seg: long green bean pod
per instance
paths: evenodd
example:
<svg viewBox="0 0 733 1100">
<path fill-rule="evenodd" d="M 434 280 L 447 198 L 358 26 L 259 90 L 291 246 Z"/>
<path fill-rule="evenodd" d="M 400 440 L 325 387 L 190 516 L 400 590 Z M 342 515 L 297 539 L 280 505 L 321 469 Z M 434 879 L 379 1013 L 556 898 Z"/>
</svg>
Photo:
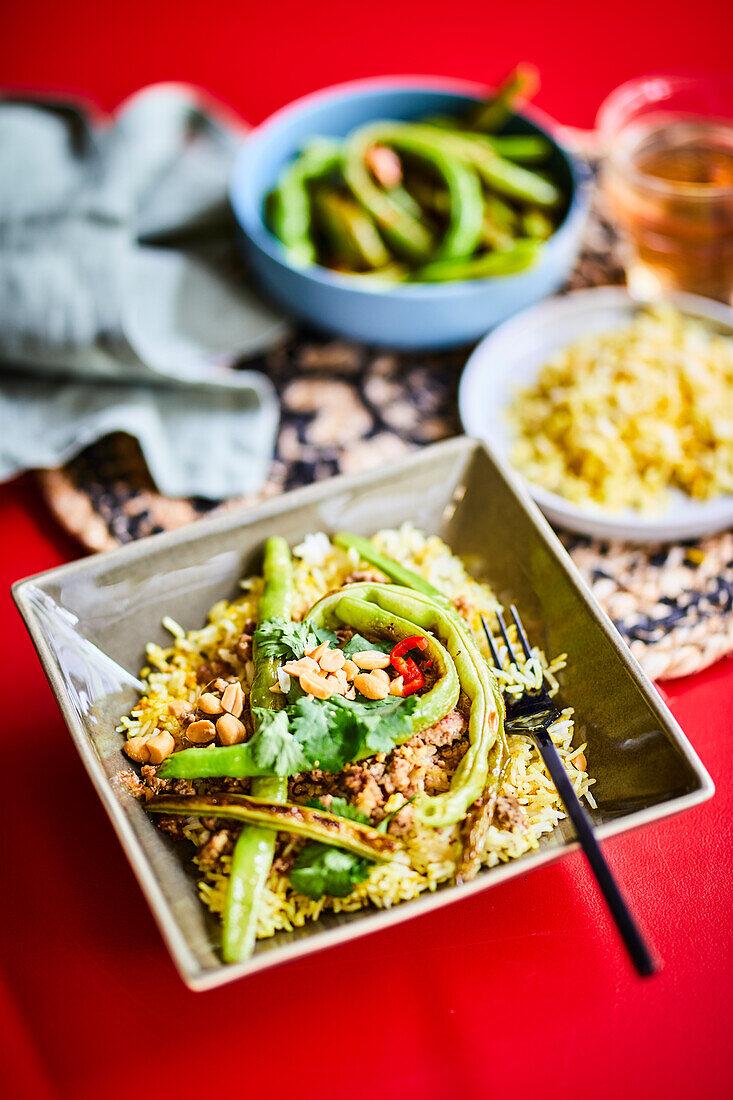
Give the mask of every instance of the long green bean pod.
<svg viewBox="0 0 733 1100">
<path fill-rule="evenodd" d="M 476 140 L 476 135 L 467 135 L 457 132 L 448 132 L 418 124 L 405 124 L 413 141 L 429 141 L 448 158 L 458 160 L 471 167 L 494 189 L 503 195 L 526 202 L 549 207 L 557 205 L 561 198 L 561 192 L 553 183 L 534 172 L 500 156 L 489 144 Z"/>
<path fill-rule="evenodd" d="M 362 560 L 376 567 L 394 582 L 397 592 L 412 588 L 416 599 L 426 595 L 435 609 L 442 611 L 455 632 L 452 642 L 460 647 L 455 651 L 447 644 L 455 662 L 462 688 L 471 701 L 469 724 L 470 746 L 453 777 L 450 790 L 444 794 L 432 797 L 420 806 L 418 812 L 425 823 L 436 826 L 456 822 L 464 816 L 469 806 L 488 789 L 498 787 L 502 768 L 508 754 L 504 726 L 504 705 L 501 690 L 475 640 L 471 630 L 444 594 L 418 574 L 381 553 L 369 539 L 342 532 L 334 536 L 334 542 L 344 549 L 355 548 Z M 388 585 L 378 587 L 386 594 L 396 589 Z M 408 617 L 413 621 L 419 621 L 412 612 Z M 383 600 L 377 596 L 378 605 L 384 606 Z"/>
<path fill-rule="evenodd" d="M 257 825 L 245 832 L 266 832 L 275 841 L 276 832 L 283 831 L 345 849 L 366 858 L 384 861 L 390 860 L 403 846 L 401 841 L 365 824 L 320 810 L 293 803 L 278 803 L 230 793 L 184 796 L 162 795 L 155 797 L 145 805 L 149 811 L 162 814 L 207 817 L 219 817 Z"/>
<path fill-rule="evenodd" d="M 534 95 L 539 84 L 538 74 L 534 66 L 526 64 L 519 64 L 500 85 L 493 97 L 479 107 L 473 119 L 473 124 L 477 129 L 492 133 L 500 130 L 514 111 L 514 105 L 519 95 L 529 99 Z"/>
<path fill-rule="evenodd" d="M 236 961 L 248 957 L 254 948 L 259 908 L 274 854 L 276 835 L 271 829 L 250 826 L 240 833 L 233 853 L 228 891 L 223 916 L 222 950 L 226 961 Z M 270 537 L 265 544 L 263 569 L 264 586 L 258 609 L 259 623 L 275 618 L 290 619 L 293 599 L 292 565 L 288 543 L 280 537 Z M 250 707 L 253 713 L 256 708 L 279 708 L 282 698 L 269 690 L 277 681 L 278 659 L 263 656 L 254 640 L 253 647 L 254 673 L 250 697 Z M 278 803 L 287 798 L 287 780 L 279 777 L 253 778 L 252 796 Z"/>
<path fill-rule="evenodd" d="M 303 266 L 317 262 L 316 250 L 311 234 L 312 216 L 308 183 L 329 174 L 341 165 L 341 153 L 338 144 L 328 139 L 320 138 L 309 143 L 297 158 L 284 170 L 271 194 L 270 224 L 274 233 L 287 250 L 290 259 L 295 263 Z"/>
<path fill-rule="evenodd" d="M 329 241 L 336 257 L 342 258 L 355 270 L 380 268 L 389 264 L 390 256 L 372 220 L 351 196 L 334 190 L 319 190 L 314 197 L 314 205 L 319 222 Z"/>
<path fill-rule="evenodd" d="M 431 262 L 418 269 L 413 276 L 416 281 L 435 282 L 455 281 L 507 276 L 530 268 L 538 258 L 541 248 L 541 240 L 534 238 L 521 238 L 509 243 L 500 250 L 486 253 L 463 260 L 448 260 Z"/>
<path fill-rule="evenodd" d="M 355 195 L 380 223 L 386 236 L 394 232 L 394 224 L 381 222 L 380 212 L 385 200 L 394 206 L 389 194 L 381 191 L 373 184 L 364 165 L 365 151 L 373 144 L 388 145 L 428 163 L 437 171 L 447 187 L 450 202 L 448 227 L 439 245 L 432 254 L 439 257 L 457 257 L 471 255 L 480 240 L 483 209 L 480 186 L 476 173 L 458 157 L 446 154 L 441 144 L 442 134 L 427 127 L 420 127 L 407 123 L 377 122 L 361 129 L 349 139 L 345 160 L 344 174 Z M 409 229 L 412 238 L 417 239 L 416 227 L 422 224 L 402 209 L 402 221 L 405 233 Z M 364 175 L 367 176 L 368 187 L 364 189 Z"/>
</svg>

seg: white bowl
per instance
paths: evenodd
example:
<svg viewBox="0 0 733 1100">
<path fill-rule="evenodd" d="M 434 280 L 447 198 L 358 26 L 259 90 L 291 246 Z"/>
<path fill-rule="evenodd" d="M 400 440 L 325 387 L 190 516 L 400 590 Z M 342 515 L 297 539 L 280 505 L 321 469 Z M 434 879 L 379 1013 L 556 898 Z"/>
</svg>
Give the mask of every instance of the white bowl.
<svg viewBox="0 0 733 1100">
<path fill-rule="evenodd" d="M 547 360 L 557 351 L 579 337 L 616 328 L 628 323 L 640 306 L 623 288 L 601 287 L 552 298 L 526 310 L 496 328 L 476 348 L 466 364 L 459 391 L 459 410 L 466 433 L 484 440 L 502 463 L 508 463 L 513 438 L 506 411 L 518 388 L 532 383 Z M 671 541 L 708 535 L 733 526 L 733 494 L 722 495 L 707 501 L 695 500 L 678 491 L 671 491 L 661 510 L 646 514 L 630 508 L 612 513 L 591 505 L 580 506 L 525 479 L 532 496 L 552 523 L 586 535 L 643 542 Z M 688 294 L 670 294 L 670 301 L 685 315 L 711 322 L 716 330 L 733 335 L 733 310 L 717 302 Z"/>
</svg>

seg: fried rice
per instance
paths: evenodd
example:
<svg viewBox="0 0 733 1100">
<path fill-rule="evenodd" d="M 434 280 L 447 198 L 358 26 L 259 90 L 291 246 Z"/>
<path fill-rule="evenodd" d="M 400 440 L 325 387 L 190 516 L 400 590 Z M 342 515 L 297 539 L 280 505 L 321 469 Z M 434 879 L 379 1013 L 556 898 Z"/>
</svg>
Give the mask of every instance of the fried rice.
<svg viewBox="0 0 733 1100">
<path fill-rule="evenodd" d="M 188 631 L 169 618 L 162 623 L 173 637 L 170 646 L 146 645 L 146 665 L 140 672 L 146 690 L 131 714 L 122 719 L 119 729 L 129 738 L 165 730 L 180 740 L 180 721 L 169 708 L 176 700 L 193 704 L 199 690 L 200 667 L 222 662 L 232 669 L 247 693 L 252 682 L 253 664 L 236 644 L 248 625 L 255 621 L 263 578 L 255 576 L 241 580 L 241 595 L 231 601 L 222 599 L 212 607 L 204 627 Z M 405 848 L 392 863 L 375 864 L 368 876 L 346 897 L 325 896 L 316 901 L 293 889 L 282 860 L 274 860 L 260 909 L 257 936 L 263 938 L 316 921 L 323 910 L 352 911 L 372 905 L 383 909 L 437 888 L 455 877 L 461 853 L 460 825 L 432 828 L 413 818 L 403 835 Z M 487 868 L 514 858 L 537 847 L 541 837 L 552 832 L 565 815 L 557 793 L 530 738 L 510 734 L 507 738 L 510 754 L 502 790 L 520 809 L 516 822 L 494 818 L 481 861 Z M 491 620 L 499 604 L 489 587 L 474 580 L 444 542 L 407 524 L 398 529 L 380 531 L 372 540 L 382 552 L 418 573 L 449 597 L 471 628 L 478 644 L 488 658 L 480 617 L 483 612 Z M 292 617 L 298 621 L 322 595 L 345 584 L 361 566 L 356 552 L 338 549 L 324 532 L 309 535 L 293 549 L 295 602 Z M 213 836 L 212 822 L 186 818 L 179 833 L 193 845 L 201 901 L 215 914 L 223 913 L 231 861 L 227 851 L 212 861 L 199 856 Z M 498 674 L 504 689 L 516 694 L 545 682 L 553 695 L 558 689 L 556 674 L 565 666 L 565 655 L 549 658 L 536 647 L 528 660 L 522 659 L 518 669 L 505 662 Z M 576 792 L 594 806 L 584 744 L 574 744 L 572 710 L 566 708 L 550 730 Z M 399 791 L 388 798 L 383 808 L 387 814 L 407 803 Z M 142 798 L 153 792 L 138 788 Z M 281 841 L 287 854 L 289 839 Z M 447 777 L 452 765 L 445 765 Z"/>
</svg>

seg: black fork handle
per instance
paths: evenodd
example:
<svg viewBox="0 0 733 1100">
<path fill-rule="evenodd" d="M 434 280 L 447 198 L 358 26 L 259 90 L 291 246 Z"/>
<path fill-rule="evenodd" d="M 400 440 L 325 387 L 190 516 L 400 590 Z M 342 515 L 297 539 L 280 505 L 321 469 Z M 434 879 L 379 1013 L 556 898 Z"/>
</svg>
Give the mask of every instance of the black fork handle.
<svg viewBox="0 0 733 1100">
<path fill-rule="evenodd" d="M 573 788 L 562 761 L 546 729 L 534 731 L 541 755 L 576 831 L 580 844 L 589 863 L 636 969 L 641 976 L 649 976 L 655 973 L 657 967 L 623 896 L 599 845 L 590 819 L 580 802 Z"/>
</svg>

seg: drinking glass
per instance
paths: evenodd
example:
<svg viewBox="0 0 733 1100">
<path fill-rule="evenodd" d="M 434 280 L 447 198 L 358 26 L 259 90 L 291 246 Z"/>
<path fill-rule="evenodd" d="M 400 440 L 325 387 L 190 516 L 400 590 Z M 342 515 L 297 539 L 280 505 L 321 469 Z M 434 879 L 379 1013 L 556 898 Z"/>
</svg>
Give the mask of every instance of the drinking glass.
<svg viewBox="0 0 733 1100">
<path fill-rule="evenodd" d="M 627 277 L 631 293 L 643 298 L 657 297 L 670 290 L 687 291 L 733 304 L 733 78 L 726 76 L 680 76 L 650 75 L 627 82 L 610 94 L 599 111 L 598 124 L 606 157 L 601 179 L 611 213 L 621 233 L 627 254 Z"/>
</svg>

